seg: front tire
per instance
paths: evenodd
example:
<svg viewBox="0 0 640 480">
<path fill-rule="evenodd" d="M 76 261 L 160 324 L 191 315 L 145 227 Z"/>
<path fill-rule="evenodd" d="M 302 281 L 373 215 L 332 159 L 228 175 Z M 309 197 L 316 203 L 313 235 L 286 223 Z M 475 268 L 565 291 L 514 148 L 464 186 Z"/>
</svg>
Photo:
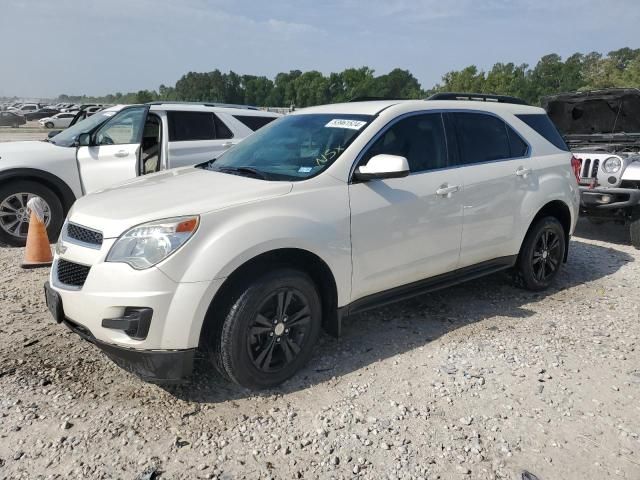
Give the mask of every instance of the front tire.
<svg viewBox="0 0 640 480">
<path fill-rule="evenodd" d="M 630 235 L 631 243 L 635 248 L 640 250 L 640 218 L 636 218 L 630 222 Z"/>
<path fill-rule="evenodd" d="M 12 180 L 0 186 L 0 244 L 12 246 L 25 246 L 28 231 L 29 215 L 27 208 L 27 201 L 35 196 L 41 197 L 47 205 L 45 212 L 45 223 L 50 241 L 56 241 L 64 220 L 64 211 L 61 201 L 51 189 L 39 183 L 27 180 Z"/>
<path fill-rule="evenodd" d="M 322 312 L 320 297 L 316 286 L 309 276 L 300 271 L 288 268 L 280 268 L 259 277 L 240 290 L 224 319 L 219 333 L 214 340 L 212 359 L 216 368 L 233 382 L 250 389 L 258 389 L 275 387 L 291 377 L 308 362 L 320 332 Z"/>
<path fill-rule="evenodd" d="M 557 275 L 564 260 L 566 248 L 566 237 L 563 227 L 555 217 L 545 217 L 536 221 L 530 228 L 525 238 L 518 257 L 515 274 L 515 282 L 517 286 L 534 291 L 540 291 L 548 288 Z"/>
<path fill-rule="evenodd" d="M 54 128 L 54 124 L 51 122 L 46 122 L 45 125 L 46 128 L 50 129 Z"/>
</svg>

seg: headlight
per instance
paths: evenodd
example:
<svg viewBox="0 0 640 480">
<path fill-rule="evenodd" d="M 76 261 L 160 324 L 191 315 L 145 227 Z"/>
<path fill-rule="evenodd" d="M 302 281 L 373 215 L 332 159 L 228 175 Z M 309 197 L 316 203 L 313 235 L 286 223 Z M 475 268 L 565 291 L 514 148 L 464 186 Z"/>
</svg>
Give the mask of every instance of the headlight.
<svg viewBox="0 0 640 480">
<path fill-rule="evenodd" d="M 178 217 L 150 222 L 132 228 L 119 237 L 111 249 L 107 257 L 106 262 L 124 262 L 136 269 L 146 269 L 164 260 L 182 246 L 196 231 L 199 223 L 199 216 L 192 216 L 188 217 Z"/>
<path fill-rule="evenodd" d="M 622 160 L 617 157 L 610 157 L 605 160 L 603 164 L 602 168 L 604 172 L 610 174 L 617 173 L 620 169 L 622 165 Z"/>
</svg>

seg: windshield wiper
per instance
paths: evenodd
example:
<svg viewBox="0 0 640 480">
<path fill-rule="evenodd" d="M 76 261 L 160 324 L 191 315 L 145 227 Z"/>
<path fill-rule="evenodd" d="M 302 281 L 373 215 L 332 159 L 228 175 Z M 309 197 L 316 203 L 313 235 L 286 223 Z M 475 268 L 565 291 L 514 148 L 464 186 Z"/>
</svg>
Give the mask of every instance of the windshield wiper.
<svg viewBox="0 0 640 480">
<path fill-rule="evenodd" d="M 218 170 L 224 173 L 238 174 L 242 175 L 243 174 L 249 174 L 259 178 L 263 180 L 268 180 L 269 176 L 266 173 L 252 167 L 246 166 L 234 167 L 228 166 L 218 167 Z"/>
</svg>

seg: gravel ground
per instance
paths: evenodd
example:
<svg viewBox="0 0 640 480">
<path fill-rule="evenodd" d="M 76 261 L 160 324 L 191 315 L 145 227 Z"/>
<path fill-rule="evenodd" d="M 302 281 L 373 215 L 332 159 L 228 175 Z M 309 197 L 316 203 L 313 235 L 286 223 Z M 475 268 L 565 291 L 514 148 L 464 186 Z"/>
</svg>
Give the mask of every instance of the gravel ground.
<svg viewBox="0 0 640 480">
<path fill-rule="evenodd" d="M 5 127 L 0 127 L 0 142 L 36 140 L 42 140 L 46 138 L 49 130 L 40 126 L 37 121 L 32 121 L 17 128 Z"/>
<path fill-rule="evenodd" d="M 640 479 L 640 361 L 639 332 L 640 253 L 629 246 L 623 227 L 581 225 L 571 245 L 570 260 L 553 289 L 540 295 L 512 288 L 501 274 L 353 317 L 340 340 L 323 337 L 309 366 L 280 389 L 257 394 L 223 383 L 201 363 L 191 384 L 167 389 L 145 383 L 119 369 L 92 346 L 51 321 L 43 303 L 42 287 L 47 271 L 24 271 L 19 268 L 21 249 L 0 249 L 0 468 L 0 478 L 122 478 L 126 479 L 235 478 L 521 479 L 524 470 L 541 479 Z"/>
</svg>

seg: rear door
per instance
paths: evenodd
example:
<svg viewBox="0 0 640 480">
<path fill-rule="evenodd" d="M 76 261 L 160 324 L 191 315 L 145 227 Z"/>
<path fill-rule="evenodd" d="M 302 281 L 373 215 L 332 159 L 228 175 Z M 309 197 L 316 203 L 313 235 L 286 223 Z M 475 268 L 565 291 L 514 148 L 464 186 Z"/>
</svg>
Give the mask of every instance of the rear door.
<svg viewBox="0 0 640 480">
<path fill-rule="evenodd" d="M 169 168 L 173 168 L 192 165 L 216 158 L 241 139 L 234 136 L 234 132 L 212 111 L 167 111 L 168 133 L 168 156 Z"/>
<path fill-rule="evenodd" d="M 537 175 L 534 162 L 530 155 L 530 147 L 516 131 L 497 116 L 481 112 L 456 112 L 447 114 L 448 124 L 456 134 L 457 142 L 456 152 L 464 186 L 462 197 L 464 216 L 460 258 L 460 268 L 516 254 L 514 247 L 514 239 L 520 237 L 522 206 L 526 195 L 537 189 Z"/>
<path fill-rule="evenodd" d="M 136 106 L 123 109 L 104 124 L 92 135 L 92 145 L 79 147 L 77 153 L 77 159 L 84 192 L 85 194 L 117 184 L 136 177 L 141 145 L 141 141 L 148 110 L 148 106 Z"/>
</svg>

